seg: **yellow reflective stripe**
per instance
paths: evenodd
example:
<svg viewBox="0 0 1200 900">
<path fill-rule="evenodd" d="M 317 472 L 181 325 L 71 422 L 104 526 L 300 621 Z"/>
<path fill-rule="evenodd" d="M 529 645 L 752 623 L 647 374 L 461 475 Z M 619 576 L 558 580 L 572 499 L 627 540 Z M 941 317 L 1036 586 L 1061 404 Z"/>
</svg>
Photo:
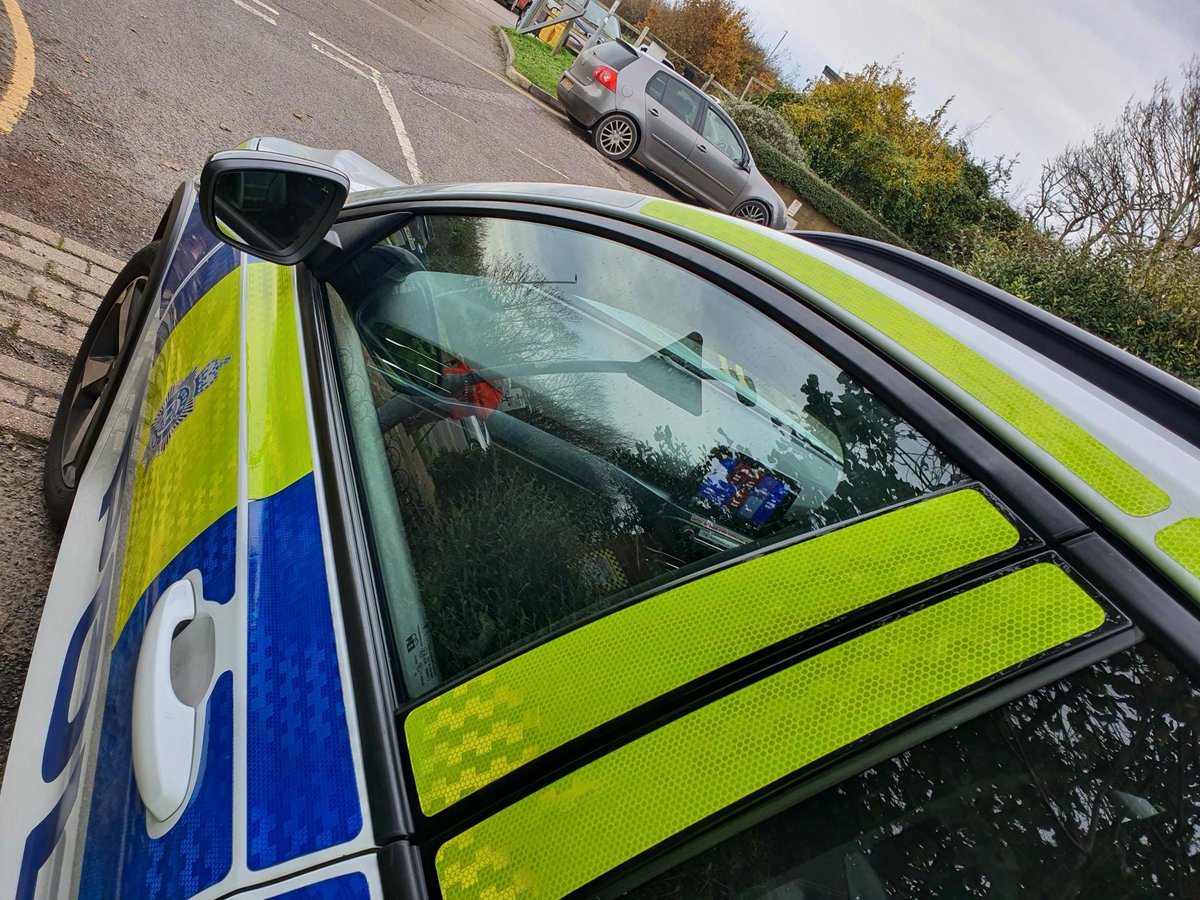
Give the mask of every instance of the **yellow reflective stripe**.
<svg viewBox="0 0 1200 900">
<path fill-rule="evenodd" d="M 271 496 L 313 470 L 304 398 L 296 315 L 293 269 L 264 262 L 255 262 L 246 266 L 246 347 L 248 490 L 251 500 Z"/>
<path fill-rule="evenodd" d="M 672 202 L 653 200 L 641 207 L 645 215 L 704 234 L 757 258 L 805 284 L 906 349 L 998 415 L 1123 512 L 1132 516 L 1148 516 L 1168 508 L 1171 499 L 1163 490 L 1052 405 L 964 344 L 881 292 L 829 264 L 737 222 Z"/>
<path fill-rule="evenodd" d="M 923 500 L 709 575 L 620 610 L 521 654 L 413 710 L 405 722 L 405 732 L 422 811 L 434 814 L 525 763 L 654 698 L 765 647 L 902 590 L 1014 547 L 1019 533 L 978 491 L 967 489 Z"/>
<path fill-rule="evenodd" d="M 1155 541 L 1158 547 L 1191 573 L 1200 577 L 1200 518 L 1189 518 L 1178 521 L 1162 529 L 1156 534 Z"/>
<path fill-rule="evenodd" d="M 623 746 L 508 807 L 446 843 L 435 857 L 444 900 L 484 897 L 559 898 L 688 827 L 801 768 L 916 711 L 1043 652 L 1098 628 L 1105 621 L 1102 609 L 1058 567 L 1043 563 L 1018 571 L 883 626 L 731 694 Z"/>
<path fill-rule="evenodd" d="M 162 569 L 205 529 L 237 504 L 238 429 L 239 407 L 240 269 L 235 269 L 201 298 L 169 335 L 151 370 L 136 451 L 134 485 L 125 557 L 113 636 L 114 644 L 143 592 Z M 178 388 L 214 361 L 219 365 L 214 381 L 198 394 L 163 411 L 169 396 L 180 397 Z M 159 413 L 177 422 L 158 455 L 146 456 L 151 424 Z"/>
</svg>

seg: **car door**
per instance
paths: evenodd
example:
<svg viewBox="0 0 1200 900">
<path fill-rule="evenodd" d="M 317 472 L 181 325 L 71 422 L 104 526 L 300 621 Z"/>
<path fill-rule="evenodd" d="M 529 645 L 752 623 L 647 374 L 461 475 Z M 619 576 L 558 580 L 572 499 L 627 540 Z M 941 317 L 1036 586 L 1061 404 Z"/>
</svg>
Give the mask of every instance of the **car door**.
<svg viewBox="0 0 1200 900">
<path fill-rule="evenodd" d="M 161 249 L 144 290 L 148 306 L 144 323 L 86 468 L 80 473 L 76 497 L 64 534 L 31 658 L 0 795 L 0 854 L 0 894 L 22 898 L 67 896 L 73 889 L 74 861 L 82 849 L 91 792 L 87 789 L 98 752 L 98 728 L 103 717 L 114 611 L 121 590 L 124 549 L 128 541 L 130 478 L 139 419 L 146 394 L 159 317 L 159 295 L 179 287 L 181 271 L 197 263 L 203 254 L 194 236 L 187 238 L 195 191 L 187 184 L 176 194 L 159 236 Z"/>
<path fill-rule="evenodd" d="M 337 586 L 330 576 L 332 563 L 298 328 L 297 270 L 257 260 L 218 242 L 203 224 L 189 188 L 137 355 L 143 374 L 123 384 L 125 417 L 112 418 L 105 447 L 86 472 L 88 486 L 113 471 L 104 483 L 82 489 L 64 539 L 64 551 L 80 536 L 110 552 L 92 603 L 69 635 L 70 651 L 91 663 L 92 680 L 63 676 L 53 697 L 46 751 L 33 759 L 65 770 L 60 806 L 19 836 L 26 849 L 13 889 L 18 897 L 214 897 L 282 879 L 374 848 Z M 61 627 L 49 616 L 91 564 L 66 551 L 60 557 L 41 633 L 56 639 Z M 48 696 L 31 672 L 19 733 Z M 347 896 L 380 896 L 371 859 Z M 111 515 L 118 531 L 100 534 L 91 519 Z M 13 809 L 9 795 L 17 768 L 9 764 L 4 809 Z M 80 711 L 68 717 L 72 693 L 82 697 Z M 257 897 L 285 892 L 282 887 L 259 890 Z M 68 759 L 59 747 L 79 746 Z"/>
<path fill-rule="evenodd" d="M 677 180 L 699 137 L 697 129 L 704 106 L 704 100 L 700 94 L 664 71 L 658 71 L 647 81 L 646 96 L 645 137 L 641 145 L 641 158 L 655 171 Z"/>
<path fill-rule="evenodd" d="M 330 346 L 328 401 L 344 411 L 343 431 L 365 522 L 358 539 L 372 562 L 383 639 L 397 662 L 403 791 L 413 814 L 409 833 L 431 891 L 447 898 L 510 893 L 553 898 L 587 886 L 619 894 L 635 862 L 688 838 L 783 778 L 934 715 L 987 688 L 1000 693 L 1069 654 L 1128 647 L 1137 637 L 1104 576 L 1074 572 L 1056 546 L 1087 527 L 1038 483 L 895 367 L 786 294 L 695 246 L 641 226 L 635 215 L 498 202 L 471 191 L 452 199 L 379 203 L 380 224 L 365 246 L 351 243 L 324 286 L 326 311 L 313 342 Z M 926 659 L 932 674 L 912 701 L 904 678 Z M 418 246 L 404 233 L 418 220 L 431 239 Z M 800 667 L 819 650 L 831 652 L 818 670 Z M 810 683 L 836 699 L 803 696 Z M 798 684 L 773 689 L 789 670 Z"/>
<path fill-rule="evenodd" d="M 713 104 L 707 103 L 699 138 L 688 158 L 682 174 L 695 193 L 716 209 L 728 211 L 741 194 L 749 177 L 747 163 L 748 153 L 735 127 Z"/>
</svg>

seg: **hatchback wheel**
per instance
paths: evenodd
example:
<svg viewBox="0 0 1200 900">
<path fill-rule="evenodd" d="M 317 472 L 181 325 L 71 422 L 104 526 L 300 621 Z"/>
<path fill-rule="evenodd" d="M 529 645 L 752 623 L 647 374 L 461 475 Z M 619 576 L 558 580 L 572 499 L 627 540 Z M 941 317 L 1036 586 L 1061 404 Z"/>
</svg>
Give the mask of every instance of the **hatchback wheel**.
<svg viewBox="0 0 1200 900">
<path fill-rule="evenodd" d="M 771 218 L 770 210 L 762 201 L 752 200 L 739 205 L 733 212 L 733 216 L 763 225 L 769 225 Z"/>
<path fill-rule="evenodd" d="M 636 149 L 638 130 L 635 121 L 625 114 L 617 113 L 604 118 L 595 127 L 592 139 L 597 150 L 610 160 L 618 161 L 627 158 Z"/>
<path fill-rule="evenodd" d="M 61 529 L 65 524 L 74 499 L 80 477 L 92 451 L 116 389 L 123 362 L 127 358 L 147 301 L 146 289 L 150 272 L 159 248 L 157 241 L 135 254 L 118 276 L 102 302 L 84 338 L 65 385 L 48 443 L 44 477 L 44 493 L 48 517 L 54 526 Z"/>
</svg>

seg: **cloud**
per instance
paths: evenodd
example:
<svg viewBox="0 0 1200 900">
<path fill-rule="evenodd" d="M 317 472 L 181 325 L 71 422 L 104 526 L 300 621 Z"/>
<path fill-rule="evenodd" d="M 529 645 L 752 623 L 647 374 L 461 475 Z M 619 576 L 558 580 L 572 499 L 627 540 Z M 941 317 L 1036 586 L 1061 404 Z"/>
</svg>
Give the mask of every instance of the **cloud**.
<svg viewBox="0 0 1200 900">
<path fill-rule="evenodd" d="M 1096 125 L 1113 120 L 1130 96 L 1146 96 L 1159 78 L 1176 79 L 1181 65 L 1200 48 L 1200 4 L 1192 0 L 1076 0 L 1057 4 L 1042 0 L 972 3 L 949 0 L 858 0 L 833 4 L 778 0 L 743 0 L 756 16 L 764 42 L 772 45 L 784 28 L 790 31 L 784 45 L 803 80 L 819 73 L 824 65 L 853 72 L 869 62 L 896 63 L 917 82 L 917 111 L 926 114 L 953 95 L 952 117 L 962 128 L 985 123 L 971 138 L 980 156 L 1021 153 L 1021 178 L 1033 177 L 1042 162 L 1070 143 L 1085 140 Z"/>
</svg>

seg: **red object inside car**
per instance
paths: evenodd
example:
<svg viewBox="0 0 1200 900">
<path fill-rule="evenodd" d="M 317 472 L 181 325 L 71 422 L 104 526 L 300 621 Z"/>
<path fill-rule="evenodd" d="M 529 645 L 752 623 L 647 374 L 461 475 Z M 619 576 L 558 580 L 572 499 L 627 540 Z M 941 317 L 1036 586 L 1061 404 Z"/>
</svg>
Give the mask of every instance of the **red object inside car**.
<svg viewBox="0 0 1200 900">
<path fill-rule="evenodd" d="M 470 406 L 456 407 L 451 413 L 451 419 L 460 419 L 475 415 L 485 420 L 500 405 L 504 396 L 503 392 L 484 380 L 470 384 L 456 395 L 455 400 Z M 456 361 L 452 364 L 444 367 L 445 375 L 467 375 L 475 371 L 460 361 Z"/>
</svg>

